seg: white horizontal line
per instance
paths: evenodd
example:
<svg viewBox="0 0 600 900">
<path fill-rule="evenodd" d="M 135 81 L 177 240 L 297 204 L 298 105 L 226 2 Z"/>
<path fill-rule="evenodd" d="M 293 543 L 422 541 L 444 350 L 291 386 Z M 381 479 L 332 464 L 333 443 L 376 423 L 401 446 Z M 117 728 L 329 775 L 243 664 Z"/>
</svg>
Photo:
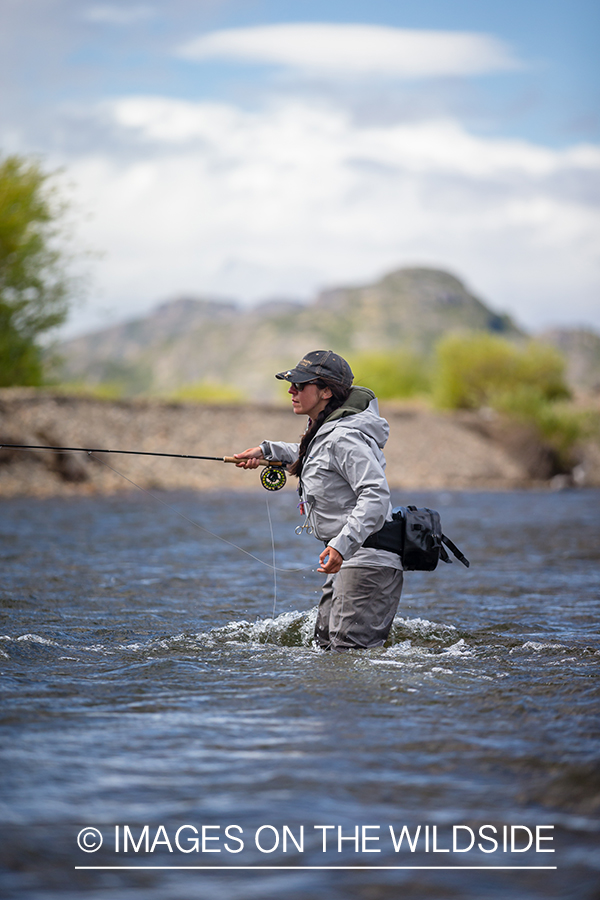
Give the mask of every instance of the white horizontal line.
<svg viewBox="0 0 600 900">
<path fill-rule="evenodd" d="M 126 866 L 111 865 L 107 866 L 75 866 L 75 870 L 227 870 L 308 870 L 444 870 L 556 870 L 558 866 L 461 866 L 457 865 L 439 866 L 337 866 L 332 865 L 316 866 L 273 865 L 267 866 L 252 865 L 246 866 L 229 865 L 219 866 L 159 866 Z"/>
</svg>

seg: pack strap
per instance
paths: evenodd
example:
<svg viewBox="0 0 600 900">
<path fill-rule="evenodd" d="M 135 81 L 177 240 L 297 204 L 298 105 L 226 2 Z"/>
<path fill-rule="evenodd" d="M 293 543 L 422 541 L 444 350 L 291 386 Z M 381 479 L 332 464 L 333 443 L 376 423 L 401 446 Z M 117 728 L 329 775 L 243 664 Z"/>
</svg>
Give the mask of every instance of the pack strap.
<svg viewBox="0 0 600 900">
<path fill-rule="evenodd" d="M 468 568 L 470 566 L 470 562 L 453 542 L 444 534 L 442 534 L 441 537 L 442 542 L 446 544 L 446 545 L 454 555 L 464 566 Z"/>
<path fill-rule="evenodd" d="M 451 564 L 452 562 L 444 546 L 440 542 L 439 551 L 440 558 L 444 563 Z"/>
</svg>

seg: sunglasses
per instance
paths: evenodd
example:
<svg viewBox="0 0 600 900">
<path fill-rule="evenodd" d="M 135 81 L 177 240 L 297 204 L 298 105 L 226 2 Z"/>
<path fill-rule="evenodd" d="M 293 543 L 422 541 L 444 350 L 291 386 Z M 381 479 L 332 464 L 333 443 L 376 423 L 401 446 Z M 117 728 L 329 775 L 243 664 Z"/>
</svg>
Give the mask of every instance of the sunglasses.
<svg viewBox="0 0 600 900">
<path fill-rule="evenodd" d="M 316 385 L 320 384 L 316 381 L 309 382 L 299 383 L 291 382 L 291 387 L 297 392 L 302 392 L 306 386 L 312 384 Z"/>
</svg>

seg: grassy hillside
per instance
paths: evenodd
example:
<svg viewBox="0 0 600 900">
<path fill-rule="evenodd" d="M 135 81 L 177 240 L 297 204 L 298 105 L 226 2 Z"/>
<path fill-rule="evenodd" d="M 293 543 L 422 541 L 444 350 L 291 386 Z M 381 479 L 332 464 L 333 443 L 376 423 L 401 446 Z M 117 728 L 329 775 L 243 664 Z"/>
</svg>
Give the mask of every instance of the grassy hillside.
<svg viewBox="0 0 600 900">
<path fill-rule="evenodd" d="M 417 354 L 429 354 L 439 337 L 452 330 L 479 330 L 517 339 L 525 336 L 508 317 L 493 312 L 455 277 L 441 270 L 409 268 L 391 272 L 376 283 L 324 291 L 310 304 L 269 302 L 246 310 L 231 303 L 199 299 L 178 299 L 162 305 L 145 317 L 66 342 L 59 348 L 64 361 L 60 377 L 65 382 L 113 387 L 116 395 L 173 394 L 182 389 L 204 391 L 211 385 L 217 394 L 223 385 L 233 385 L 254 399 L 271 400 L 281 396 L 281 388 L 272 377 L 275 371 L 288 367 L 310 349 L 330 347 L 350 357 L 369 352 L 392 352 L 403 348 Z"/>
</svg>

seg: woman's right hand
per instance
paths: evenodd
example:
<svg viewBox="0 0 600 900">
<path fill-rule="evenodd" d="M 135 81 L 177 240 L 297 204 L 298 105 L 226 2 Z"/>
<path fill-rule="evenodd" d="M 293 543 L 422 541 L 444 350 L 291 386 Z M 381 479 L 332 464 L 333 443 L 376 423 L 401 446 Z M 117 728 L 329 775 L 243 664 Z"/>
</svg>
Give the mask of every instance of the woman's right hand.
<svg viewBox="0 0 600 900">
<path fill-rule="evenodd" d="M 258 467 L 261 461 L 264 461 L 262 447 L 255 447 L 246 450 L 241 453 L 234 454 L 234 458 L 240 461 L 236 462 L 236 466 L 247 469 L 254 469 Z"/>
</svg>

